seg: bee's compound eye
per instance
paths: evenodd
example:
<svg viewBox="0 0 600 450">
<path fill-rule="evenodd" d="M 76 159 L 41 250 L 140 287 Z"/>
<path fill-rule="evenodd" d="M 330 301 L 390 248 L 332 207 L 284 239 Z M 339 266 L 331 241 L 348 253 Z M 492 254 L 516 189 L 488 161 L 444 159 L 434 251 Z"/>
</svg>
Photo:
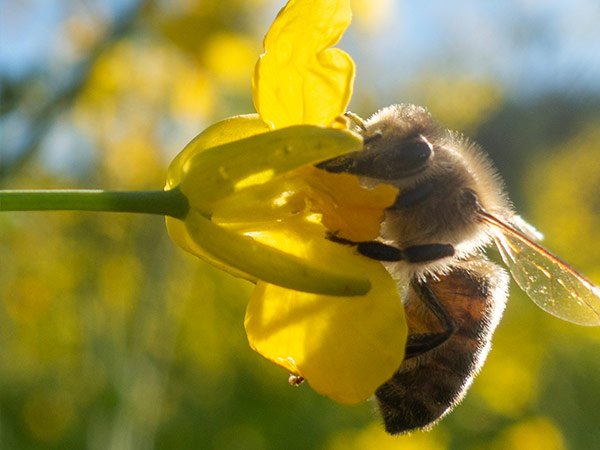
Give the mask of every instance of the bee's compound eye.
<svg viewBox="0 0 600 450">
<path fill-rule="evenodd" d="M 406 166 L 412 165 L 418 167 L 424 164 L 431 156 L 433 152 L 433 145 L 423 136 L 419 135 L 419 136 L 407 141 L 403 147 L 404 158 L 406 159 Z"/>
<path fill-rule="evenodd" d="M 372 135 L 378 139 L 370 139 L 363 150 L 345 155 L 317 164 L 317 167 L 333 173 L 348 173 L 386 180 L 395 180 L 413 175 L 424 169 L 433 152 L 433 147 L 427 139 L 421 135 L 415 136 L 395 142 L 386 142 L 383 135 L 377 132 Z"/>
<path fill-rule="evenodd" d="M 465 189 L 462 193 L 462 202 L 463 206 L 477 210 L 481 210 L 483 209 L 479 201 L 479 197 L 473 190 L 469 189 Z"/>
<path fill-rule="evenodd" d="M 381 156 L 376 162 L 380 172 L 386 172 L 390 174 L 389 179 L 395 179 L 407 177 L 416 174 L 427 167 L 427 163 L 433 152 L 433 147 L 429 141 L 422 135 L 418 135 L 401 141 L 394 145 L 393 151 Z"/>
</svg>

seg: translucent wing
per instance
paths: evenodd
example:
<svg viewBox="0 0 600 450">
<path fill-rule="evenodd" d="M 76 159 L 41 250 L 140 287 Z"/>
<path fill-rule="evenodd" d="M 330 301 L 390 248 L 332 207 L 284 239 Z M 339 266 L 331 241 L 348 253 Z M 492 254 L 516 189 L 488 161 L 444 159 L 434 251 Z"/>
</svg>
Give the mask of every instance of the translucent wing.
<svg viewBox="0 0 600 450">
<path fill-rule="evenodd" d="M 600 326 L 600 289 L 595 286 L 567 264 L 527 237 L 502 221 L 487 213 L 481 212 L 482 218 L 489 224 L 493 226 L 495 240 L 503 260 L 508 267 L 515 281 L 528 295 L 536 304 L 549 313 L 564 320 L 586 326 Z"/>
</svg>

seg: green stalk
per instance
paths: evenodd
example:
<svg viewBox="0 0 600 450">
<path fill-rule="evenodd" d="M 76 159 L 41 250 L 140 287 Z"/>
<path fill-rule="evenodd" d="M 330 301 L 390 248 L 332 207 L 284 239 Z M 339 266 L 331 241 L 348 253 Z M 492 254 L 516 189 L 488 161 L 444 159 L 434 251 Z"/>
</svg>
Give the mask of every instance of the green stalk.
<svg viewBox="0 0 600 450">
<path fill-rule="evenodd" d="M 180 219 L 185 218 L 189 209 L 187 198 L 177 189 L 162 191 L 115 191 L 93 190 L 6 190 L 0 191 L 0 211 L 88 211 L 142 213 L 169 216 Z"/>
</svg>

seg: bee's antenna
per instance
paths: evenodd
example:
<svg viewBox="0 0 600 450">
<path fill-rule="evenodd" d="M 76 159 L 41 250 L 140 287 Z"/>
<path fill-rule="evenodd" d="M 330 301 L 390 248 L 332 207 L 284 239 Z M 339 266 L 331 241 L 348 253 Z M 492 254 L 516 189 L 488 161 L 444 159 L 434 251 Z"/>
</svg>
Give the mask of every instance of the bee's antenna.
<svg viewBox="0 0 600 450">
<path fill-rule="evenodd" d="M 367 129 L 365 122 L 361 117 L 354 113 L 349 111 L 348 111 L 343 114 L 347 117 L 356 125 L 360 128 L 362 132 L 365 132 Z"/>
<path fill-rule="evenodd" d="M 380 138 L 383 134 L 381 130 L 377 130 L 370 135 L 371 136 L 366 135 L 367 127 L 364 120 L 359 116 L 352 112 L 348 111 L 343 114 L 352 121 L 355 125 L 359 127 L 363 136 L 364 142 L 366 144 L 376 139 Z"/>
</svg>

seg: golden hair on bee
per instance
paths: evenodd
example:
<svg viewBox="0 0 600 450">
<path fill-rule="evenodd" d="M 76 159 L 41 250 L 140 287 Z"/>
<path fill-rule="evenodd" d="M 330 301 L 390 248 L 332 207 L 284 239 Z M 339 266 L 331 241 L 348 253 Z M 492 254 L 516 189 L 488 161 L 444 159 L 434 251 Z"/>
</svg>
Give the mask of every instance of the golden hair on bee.
<svg viewBox="0 0 600 450">
<path fill-rule="evenodd" d="M 375 392 L 387 432 L 394 434 L 431 426 L 452 409 L 462 398 L 485 359 L 507 298 L 508 277 L 505 270 L 485 258 L 484 247 L 493 241 L 517 283 L 541 308 L 558 317 L 582 325 L 600 325 L 600 290 L 565 263 L 535 242 L 541 235 L 514 213 L 501 180 L 489 160 L 477 145 L 437 124 L 424 107 L 404 104 L 384 108 L 365 121 L 353 116 L 364 139 L 364 149 L 318 164 L 319 168 L 336 173 L 344 172 L 357 175 L 367 187 L 385 182 L 398 187 L 399 193 L 394 204 L 388 208 L 377 240 L 366 242 L 337 241 L 356 246 L 360 254 L 382 262 L 398 283 L 398 288 L 403 296 L 409 332 L 405 360 L 394 375 Z"/>
</svg>

